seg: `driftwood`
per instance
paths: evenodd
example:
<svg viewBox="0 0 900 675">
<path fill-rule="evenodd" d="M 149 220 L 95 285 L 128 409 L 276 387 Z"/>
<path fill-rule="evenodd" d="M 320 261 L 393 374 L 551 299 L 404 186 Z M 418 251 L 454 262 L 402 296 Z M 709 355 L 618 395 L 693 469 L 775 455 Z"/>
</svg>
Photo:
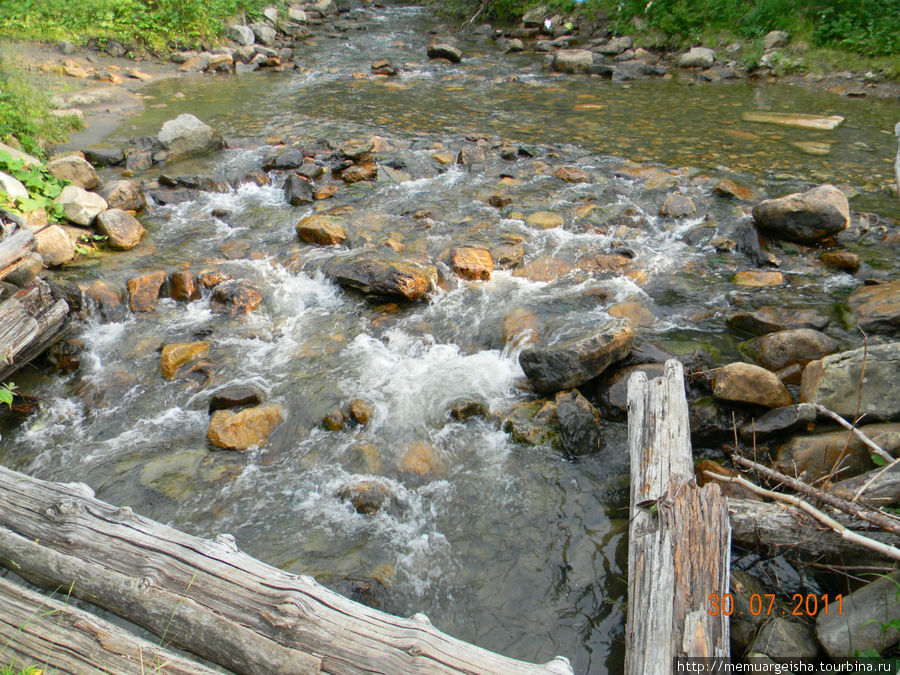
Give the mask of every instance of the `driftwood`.
<svg viewBox="0 0 900 675">
<path fill-rule="evenodd" d="M 354 602 L 319 585 L 313 578 L 287 573 L 239 552 L 231 535 L 221 535 L 214 541 L 198 538 L 98 500 L 86 485 L 46 482 L 0 467 L 0 491 L 4 502 L 0 514 L 0 563 L 33 583 L 47 588 L 72 587 L 72 594 L 138 624 L 175 645 L 237 673 L 292 674 L 323 671 L 331 673 L 572 673 L 568 660 L 559 656 L 543 666 L 520 662 L 455 639 L 435 629 L 423 614 L 405 620 Z"/>
<path fill-rule="evenodd" d="M 49 286 L 42 279 L 36 279 L 28 285 L 19 290 L 0 304 L 0 379 L 5 378 L 37 356 L 64 336 L 69 328 L 69 307 L 65 300 L 55 297 Z"/>
<path fill-rule="evenodd" d="M 746 499 L 728 498 L 728 506 L 733 540 L 749 547 L 763 546 L 793 550 L 812 556 L 864 555 L 871 557 L 874 553 L 852 541 L 845 540 L 838 534 L 823 526 L 797 507 L 782 503 L 766 502 Z M 896 536 L 877 529 L 857 529 L 859 533 L 869 538 L 887 545 L 896 543 Z M 832 514 L 833 518 L 849 529 L 859 525 L 857 520 L 841 514 Z"/>
<path fill-rule="evenodd" d="M 107 672 L 122 674 L 164 673 L 168 675 L 212 675 L 217 672 L 197 662 L 191 661 L 161 646 L 138 637 L 98 617 L 68 605 L 64 589 L 55 598 L 44 596 L 0 577 L 0 663 L 12 666 L 14 670 L 35 666 L 47 672 L 74 673 L 99 672 L 100 667 Z"/>
<path fill-rule="evenodd" d="M 628 430 L 631 464 L 631 496 L 625 672 L 630 675 L 646 675 L 672 673 L 673 656 L 708 657 L 729 655 L 729 625 L 723 613 L 714 616 L 709 612 L 711 594 L 723 598 L 729 589 L 730 533 L 726 503 L 715 483 L 699 488 L 695 481 L 682 365 L 672 359 L 666 363 L 664 376 L 648 382 L 645 373 L 634 373 L 628 383 Z"/>
<path fill-rule="evenodd" d="M 18 229 L 0 242 L 0 279 L 5 279 L 10 273 L 16 269 L 35 247 L 35 242 L 33 234 L 29 230 Z"/>
<path fill-rule="evenodd" d="M 837 482 L 830 488 L 830 492 L 840 498 L 850 501 L 854 501 L 862 495 L 865 503 L 875 506 L 887 506 L 900 502 L 900 457 L 889 465 Z"/>
</svg>

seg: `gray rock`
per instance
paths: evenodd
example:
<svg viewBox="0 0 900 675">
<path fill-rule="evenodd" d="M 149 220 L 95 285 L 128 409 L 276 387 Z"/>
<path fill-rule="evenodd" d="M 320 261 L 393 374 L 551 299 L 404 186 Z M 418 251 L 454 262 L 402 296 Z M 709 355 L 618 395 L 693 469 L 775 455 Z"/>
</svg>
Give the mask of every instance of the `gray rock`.
<svg viewBox="0 0 900 675">
<path fill-rule="evenodd" d="M 246 74 L 254 72 L 259 70 L 259 64 L 255 62 L 249 63 L 239 63 L 241 62 L 235 64 L 235 73 L 240 75 L 241 74 Z"/>
<path fill-rule="evenodd" d="M 782 330 L 808 328 L 818 330 L 824 329 L 829 323 L 829 319 L 815 310 L 786 308 L 774 306 L 765 306 L 751 312 L 738 312 L 727 317 L 726 322 L 729 326 L 737 330 L 759 335 Z"/>
<path fill-rule="evenodd" d="M 685 194 L 677 193 L 670 193 L 660 208 L 659 213 L 662 217 L 678 218 L 695 215 L 696 213 L 696 207 L 691 199 Z"/>
<path fill-rule="evenodd" d="M 764 49 L 767 51 L 773 49 L 783 48 L 783 47 L 787 46 L 790 36 L 789 32 L 774 30 L 766 34 L 764 38 Z"/>
<path fill-rule="evenodd" d="M 44 262 L 48 267 L 52 267 L 64 264 L 74 259 L 75 253 L 73 242 L 66 232 L 59 225 L 51 225 L 35 233 L 36 250 L 41 256 Z"/>
<path fill-rule="evenodd" d="M 605 44 L 599 46 L 595 49 L 600 53 L 613 56 L 617 55 L 632 47 L 633 41 L 631 37 L 627 36 L 623 36 L 619 37 L 614 37 Z"/>
<path fill-rule="evenodd" d="M 857 412 L 857 400 L 863 363 L 866 363 L 865 378 L 861 392 L 860 413 L 865 413 L 867 421 L 884 421 L 900 419 L 900 342 L 869 346 L 867 355 L 863 348 L 832 355 L 810 362 L 804 369 L 801 386 L 800 400 L 804 402 L 817 403 L 847 418 L 855 417 Z"/>
<path fill-rule="evenodd" d="M 527 348 L 520 353 L 519 364 L 537 391 L 543 393 L 555 392 L 576 387 L 601 374 L 609 365 L 626 357 L 630 351 L 634 340 L 634 330 L 628 319 L 613 319 L 591 334 L 549 346 L 536 346 Z"/>
<path fill-rule="evenodd" d="M 249 25 L 256 39 L 256 41 L 265 46 L 272 46 L 275 42 L 277 35 L 275 29 L 266 23 L 262 22 L 256 22 Z"/>
<path fill-rule="evenodd" d="M 412 302 L 426 300 L 434 285 L 437 273 L 434 267 L 396 258 L 386 253 L 365 253 L 354 257 L 334 259 L 325 265 L 323 271 L 325 275 L 342 285 L 357 289 L 369 295 L 392 297 Z"/>
<path fill-rule="evenodd" d="M 896 334 L 900 328 L 900 281 L 894 281 L 889 283 L 872 286 L 865 286 L 853 292 L 848 298 L 848 305 L 854 313 L 856 322 L 864 330 L 870 333 L 877 333 Z"/>
<path fill-rule="evenodd" d="M 842 192 L 832 185 L 825 184 L 802 193 L 796 193 L 777 198 L 762 201 L 753 208 L 752 215 L 757 227 L 763 232 L 778 239 L 783 239 L 800 243 L 812 243 L 836 234 L 849 226 L 849 203 Z"/>
<path fill-rule="evenodd" d="M 778 371 L 794 364 L 804 366 L 811 361 L 835 353 L 839 348 L 839 342 L 816 330 L 803 328 L 775 332 L 747 341 L 741 345 L 741 350 L 758 364 L 772 371 Z"/>
<path fill-rule="evenodd" d="M 126 47 L 119 42 L 115 40 L 108 40 L 104 51 L 111 56 L 118 58 L 124 56 L 127 51 Z"/>
<path fill-rule="evenodd" d="M 645 78 L 649 76 L 660 76 L 666 74 L 666 69 L 664 66 L 648 64 L 644 61 L 634 59 L 623 61 L 616 64 L 612 76 L 613 81 L 625 81 Z"/>
<path fill-rule="evenodd" d="M 842 598 L 842 611 L 819 612 L 817 620 L 817 634 L 819 641 L 832 658 L 852 657 L 857 651 L 873 650 L 881 652 L 900 640 L 900 631 L 894 626 L 882 631 L 882 626 L 900 620 L 900 603 L 897 599 L 898 584 L 900 584 L 900 572 L 895 572 L 888 577 L 877 579 L 856 591 Z"/>
<path fill-rule="evenodd" d="M 522 18 L 522 23 L 524 27 L 539 27 L 543 25 L 544 20 L 547 15 L 548 11 L 547 7 L 541 5 L 532 8 L 525 13 Z"/>
<path fill-rule="evenodd" d="M 748 653 L 762 654 L 773 659 L 796 658 L 811 658 L 816 656 L 819 651 L 814 632 L 810 627 L 804 624 L 792 622 L 782 617 L 772 617 L 761 628 L 756 638 L 748 649 Z"/>
<path fill-rule="evenodd" d="M 113 250 L 128 250 L 138 244 L 141 238 L 146 231 L 140 222 L 126 211 L 119 209 L 110 209 L 97 216 L 97 222 L 96 226 L 99 233 L 107 237 L 107 243 Z"/>
<path fill-rule="evenodd" d="M 66 219 L 78 225 L 89 226 L 98 215 L 106 210 L 108 206 L 105 200 L 97 194 L 89 192 L 79 187 L 71 185 L 64 188 L 60 195 L 54 201 L 62 206 Z"/>
<path fill-rule="evenodd" d="M 296 23 L 303 24 L 308 23 L 308 16 L 305 10 L 300 7 L 294 6 L 290 6 L 288 9 L 288 20 Z"/>
<path fill-rule="evenodd" d="M 67 41 L 63 41 L 58 44 L 58 50 L 61 54 L 68 55 L 72 55 L 77 51 L 77 47 L 71 42 Z"/>
<path fill-rule="evenodd" d="M 208 154 L 222 148 L 224 144 L 222 136 L 211 127 L 190 114 L 183 114 L 165 123 L 162 127 L 157 137 L 159 141 L 167 150 L 171 161 L 191 156 Z"/>
<path fill-rule="evenodd" d="M 556 72 L 575 73 L 588 73 L 594 61 L 594 56 L 592 52 L 588 50 L 560 50 L 553 55 L 552 67 Z"/>
<path fill-rule="evenodd" d="M 525 46 L 522 40 L 517 38 L 513 38 L 506 41 L 505 46 L 505 50 L 509 52 L 521 52 L 525 50 Z"/>
<path fill-rule="evenodd" d="M 687 52 L 683 54 L 679 57 L 679 66 L 687 68 L 708 68 L 712 66 L 715 61 L 715 52 L 711 49 L 703 47 L 693 47 Z"/>
<path fill-rule="evenodd" d="M 146 198 L 139 181 L 122 179 L 111 181 L 100 186 L 96 191 L 107 203 L 110 209 L 118 209 L 136 211 L 143 209 L 146 205 Z"/>
<path fill-rule="evenodd" d="M 817 414 L 816 410 L 811 404 L 802 403 L 771 410 L 752 422 L 741 427 L 740 432 L 742 439 L 749 440 L 755 438 L 759 440 L 778 434 L 785 434 L 804 429 L 816 420 Z"/>
<path fill-rule="evenodd" d="M 252 46 L 255 40 L 255 36 L 253 30 L 247 26 L 239 24 L 236 24 L 229 27 L 228 34 L 235 42 L 242 46 Z"/>
<path fill-rule="evenodd" d="M 444 43 L 437 43 L 427 46 L 427 57 L 434 59 L 442 58 L 458 64 L 462 58 L 462 52 L 456 47 L 452 45 Z"/>
<path fill-rule="evenodd" d="M 73 185 L 89 190 L 96 187 L 99 183 L 98 173 L 88 161 L 76 155 L 69 155 L 50 161 L 47 166 L 47 170 L 55 177 L 61 180 L 69 181 Z"/>
<path fill-rule="evenodd" d="M 24 200 L 29 198 L 28 191 L 22 183 L 14 177 L 0 171 L 0 191 L 4 192 L 13 199 L 19 199 Z"/>
<path fill-rule="evenodd" d="M 278 22 L 278 10 L 275 6 L 270 6 L 263 9 L 263 16 L 274 26 L 276 26 Z"/>
<path fill-rule="evenodd" d="M 83 152 L 85 159 L 95 166 L 101 167 L 118 165 L 125 160 L 125 152 L 120 148 L 97 146 L 84 148 Z"/>
<path fill-rule="evenodd" d="M 554 399 L 557 406 L 557 420 L 559 425 L 563 447 L 571 456 L 580 456 L 596 452 L 603 449 L 605 442 L 603 432 L 603 421 L 597 409 L 577 390 L 573 390 L 559 393 Z"/>
<path fill-rule="evenodd" d="M 284 185 L 285 199 L 292 205 L 298 205 L 306 203 L 310 203 L 314 201 L 314 193 L 311 185 L 309 181 L 297 175 L 289 175 Z"/>
</svg>

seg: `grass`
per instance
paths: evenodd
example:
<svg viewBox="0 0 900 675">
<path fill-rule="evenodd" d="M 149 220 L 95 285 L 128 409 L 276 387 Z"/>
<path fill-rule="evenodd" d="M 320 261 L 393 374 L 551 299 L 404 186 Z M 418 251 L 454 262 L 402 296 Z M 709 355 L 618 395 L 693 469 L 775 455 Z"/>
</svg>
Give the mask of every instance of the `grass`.
<svg viewBox="0 0 900 675">
<path fill-rule="evenodd" d="M 0 4 L 0 36 L 39 41 L 54 41 L 67 40 L 82 44 L 93 38 L 103 47 L 107 39 L 115 39 L 131 49 L 148 49 L 155 52 L 176 48 L 190 48 L 213 44 L 224 34 L 229 20 L 242 15 L 252 18 L 260 17 L 262 8 L 272 5 L 281 8 L 285 0 L 81 0 L 3 0 Z"/>
</svg>

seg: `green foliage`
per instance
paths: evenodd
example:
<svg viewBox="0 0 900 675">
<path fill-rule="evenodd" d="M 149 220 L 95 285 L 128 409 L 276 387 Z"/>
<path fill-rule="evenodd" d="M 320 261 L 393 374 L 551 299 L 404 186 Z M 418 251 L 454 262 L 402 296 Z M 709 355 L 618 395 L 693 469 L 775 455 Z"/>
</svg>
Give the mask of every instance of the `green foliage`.
<svg viewBox="0 0 900 675">
<path fill-rule="evenodd" d="M 169 47 L 195 47 L 215 41 L 223 34 L 227 19 L 242 14 L 256 16 L 264 6 L 285 4 L 278 0 L 208 0 L 203 2 L 179 0 L 64 0 L 4 0 L 0 5 L 0 33 L 11 37 L 44 40 L 71 40 L 83 42 L 90 38 L 98 38 L 102 43 L 107 39 L 115 39 L 129 46 L 163 50 Z"/>
<path fill-rule="evenodd" d="M 42 208 L 46 210 L 51 220 L 57 221 L 62 220 L 64 215 L 62 207 L 53 201 L 62 191 L 66 184 L 49 173 L 44 165 L 26 166 L 24 160 L 13 158 L 8 152 L 0 151 L 0 170 L 19 180 L 28 189 L 29 199 L 19 200 L 13 206 L 16 210 L 25 213 Z M 9 199 L 5 194 L 0 193 L 0 203 L 5 199 Z"/>
<path fill-rule="evenodd" d="M 0 405 L 5 404 L 11 408 L 16 387 L 15 382 L 8 382 L 0 385 Z"/>
</svg>

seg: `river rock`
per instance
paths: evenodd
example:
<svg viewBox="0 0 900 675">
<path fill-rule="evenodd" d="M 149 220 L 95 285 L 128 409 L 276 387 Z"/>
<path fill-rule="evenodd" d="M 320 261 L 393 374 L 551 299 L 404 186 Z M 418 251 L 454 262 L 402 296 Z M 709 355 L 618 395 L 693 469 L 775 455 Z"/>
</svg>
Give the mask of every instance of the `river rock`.
<svg viewBox="0 0 900 675">
<path fill-rule="evenodd" d="M 815 310 L 795 309 L 773 306 L 765 306 L 749 312 L 738 312 L 727 317 L 726 322 L 729 326 L 737 330 L 760 335 L 772 332 L 793 329 L 806 329 L 823 330 L 829 323 L 829 319 Z"/>
<path fill-rule="evenodd" d="M 748 653 L 764 655 L 774 659 L 814 658 L 819 651 L 814 632 L 810 627 L 804 624 L 790 621 L 780 616 L 774 616 L 764 623 L 756 637 L 748 649 Z"/>
<path fill-rule="evenodd" d="M 686 68 L 709 68 L 715 63 L 715 52 L 711 49 L 703 47 L 693 47 L 687 52 L 683 54 L 679 57 L 679 66 Z"/>
<path fill-rule="evenodd" d="M 129 279 L 127 283 L 130 309 L 134 312 L 146 312 L 155 310 L 162 287 L 166 279 L 166 272 L 160 270 Z"/>
<path fill-rule="evenodd" d="M 820 258 L 822 262 L 830 267 L 844 271 L 853 274 L 859 270 L 860 264 L 859 256 L 849 251 L 837 250 L 823 252 Z"/>
<path fill-rule="evenodd" d="M 537 392 L 548 393 L 576 387 L 601 374 L 609 365 L 626 357 L 630 351 L 634 340 L 634 329 L 627 319 L 612 319 L 591 334 L 548 346 L 535 346 L 526 348 L 519 355 L 520 365 Z"/>
<path fill-rule="evenodd" d="M 590 182 L 590 177 L 584 170 L 574 167 L 563 166 L 556 169 L 553 176 L 568 183 L 579 183 Z"/>
<path fill-rule="evenodd" d="M 238 24 L 236 24 L 229 27 L 228 32 L 229 37 L 241 46 L 250 46 L 254 44 L 255 38 L 253 30 L 247 26 Z"/>
<path fill-rule="evenodd" d="M 444 43 L 437 43 L 427 46 L 427 56 L 432 59 L 446 59 L 454 63 L 459 63 L 462 58 L 462 52 L 456 47 L 452 45 Z"/>
<path fill-rule="evenodd" d="M 207 435 L 209 442 L 220 448 L 243 451 L 255 446 L 261 446 L 265 444 L 270 434 L 283 418 L 283 412 L 281 406 L 271 403 L 249 408 L 236 413 L 228 410 L 218 410 L 211 415 Z"/>
<path fill-rule="evenodd" d="M 502 326 L 501 335 L 504 345 L 518 345 L 538 342 L 539 321 L 535 313 L 523 307 L 516 307 L 504 317 Z"/>
<path fill-rule="evenodd" d="M 341 172 L 340 176 L 343 181 L 349 184 L 365 181 L 371 181 L 378 177 L 378 165 L 374 162 L 365 162 L 360 164 L 353 164 Z"/>
<path fill-rule="evenodd" d="M 349 502 L 357 513 L 365 515 L 372 515 L 382 508 L 384 504 L 392 498 L 393 494 L 389 486 L 381 480 L 373 479 L 365 479 L 363 480 L 355 480 L 342 486 L 338 491 L 337 495 L 339 499 Z"/>
<path fill-rule="evenodd" d="M 612 56 L 618 55 L 626 50 L 631 48 L 633 44 L 632 38 L 628 36 L 622 36 L 620 37 L 614 37 L 604 44 L 598 46 L 595 50 L 602 54 Z"/>
<path fill-rule="evenodd" d="M 856 416 L 862 367 L 866 363 L 865 378 L 862 388 L 859 412 L 865 413 L 867 421 L 886 421 L 900 419 L 900 342 L 869 346 L 867 356 L 863 348 L 831 355 L 809 363 L 803 371 L 800 396 L 802 402 L 817 403 L 848 419 Z"/>
<path fill-rule="evenodd" d="M 817 410 L 810 404 L 804 403 L 772 409 L 748 424 L 743 425 L 740 430 L 741 437 L 745 440 L 749 441 L 753 439 L 764 439 L 777 434 L 785 434 L 811 428 L 817 417 Z"/>
<path fill-rule="evenodd" d="M 470 280 L 490 280 L 494 264 L 489 250 L 467 247 L 453 248 L 450 266 L 453 271 L 462 278 Z"/>
<path fill-rule="evenodd" d="M 270 47 L 275 44 L 277 34 L 275 29 L 266 23 L 262 22 L 254 22 L 248 26 L 254 35 L 257 42 L 268 47 Z"/>
<path fill-rule="evenodd" d="M 773 30 L 766 34 L 764 38 L 764 49 L 767 51 L 773 49 L 779 49 L 787 46 L 790 35 L 788 32 L 779 30 Z"/>
<path fill-rule="evenodd" d="M 215 286 L 212 296 L 212 302 L 217 305 L 228 310 L 232 316 L 247 313 L 257 308 L 262 298 L 260 291 L 250 283 L 241 279 L 236 279 L 223 282 Z"/>
<path fill-rule="evenodd" d="M 386 253 L 369 252 L 349 258 L 335 259 L 326 264 L 323 270 L 324 274 L 338 283 L 372 295 L 391 297 L 413 302 L 425 299 L 433 287 L 437 274 L 433 266 L 420 264 L 395 258 Z"/>
<path fill-rule="evenodd" d="M 87 226 L 91 224 L 98 214 L 106 210 L 108 205 L 104 199 L 98 195 L 87 191 L 82 188 L 72 185 L 65 187 L 55 201 L 62 206 L 66 219 L 78 225 Z"/>
<path fill-rule="evenodd" d="M 35 234 L 36 251 L 41 255 L 44 264 L 49 267 L 53 267 L 67 263 L 75 258 L 75 253 L 73 241 L 59 225 L 51 225 L 42 229 Z"/>
<path fill-rule="evenodd" d="M 198 282 L 194 275 L 187 271 L 175 271 L 170 274 L 168 279 L 170 291 L 169 295 L 172 299 L 185 302 L 200 299 L 201 293 Z"/>
<path fill-rule="evenodd" d="M 744 270 L 734 275 L 733 280 L 736 285 L 755 288 L 759 288 L 779 285 L 784 282 L 784 277 L 782 273 L 773 271 Z"/>
<path fill-rule="evenodd" d="M 343 220 L 335 216 L 313 215 L 304 218 L 297 224 L 296 231 L 299 238 L 303 241 L 320 245 L 338 245 L 348 237 L 343 228 Z"/>
<path fill-rule="evenodd" d="M 310 203 L 314 201 L 314 194 L 312 186 L 308 180 L 297 175 L 289 175 L 284 186 L 285 199 L 289 203 L 294 206 L 306 203 Z"/>
<path fill-rule="evenodd" d="M 602 450 L 605 445 L 602 417 L 596 408 L 576 389 L 558 393 L 554 400 L 557 407 L 556 414 L 564 450 L 572 456 L 580 456 L 590 454 Z"/>
<path fill-rule="evenodd" d="M 161 369 L 163 376 L 167 379 L 174 379 L 178 369 L 183 365 L 191 361 L 194 361 L 208 354 L 210 347 L 209 343 L 205 341 L 195 341 L 197 342 L 185 343 L 167 344 L 162 347 L 160 362 Z"/>
<path fill-rule="evenodd" d="M 168 161 L 174 161 L 187 157 L 208 154 L 224 147 L 223 137 L 211 127 L 192 115 L 188 114 L 182 114 L 174 119 L 166 122 L 162 127 L 157 137 L 159 142 L 168 150 Z"/>
<path fill-rule="evenodd" d="M 588 50 L 560 50 L 553 55 L 552 62 L 552 67 L 554 71 L 568 73 L 585 73 L 589 72 L 594 60 L 594 56 L 592 52 Z"/>
<path fill-rule="evenodd" d="M 25 186 L 17 179 L 5 173 L 0 172 L 0 192 L 5 192 L 8 196 L 14 200 L 25 200 L 29 198 L 28 192 Z"/>
<path fill-rule="evenodd" d="M 737 184 L 733 181 L 729 179 L 723 179 L 717 183 L 713 189 L 714 193 L 720 196 L 741 201 L 748 201 L 753 198 L 753 192 L 748 188 Z"/>
<path fill-rule="evenodd" d="M 295 6 L 288 6 L 288 20 L 297 23 L 304 24 L 308 22 L 308 15 L 301 7 Z"/>
<path fill-rule="evenodd" d="M 552 257 L 542 257 L 531 261 L 519 267 L 513 272 L 513 276 L 528 279 L 532 281 L 543 282 L 550 282 L 562 277 L 569 273 L 574 269 L 573 265 L 563 260 Z"/>
<path fill-rule="evenodd" d="M 791 475 L 802 475 L 808 483 L 830 475 L 836 465 L 840 469 L 835 476 L 839 479 L 849 478 L 874 467 L 871 458 L 872 451 L 857 437 L 844 430 L 826 433 L 798 436 L 778 448 L 776 459 L 777 466 L 784 472 Z M 887 452 L 895 456 L 900 454 L 900 425 L 893 423 L 871 424 L 860 427 L 860 431 Z"/>
<path fill-rule="evenodd" d="M 752 211 L 753 218 L 759 230 L 777 239 L 783 239 L 800 243 L 812 243 L 834 235 L 848 227 L 850 221 L 848 201 L 842 192 L 832 185 L 825 184 L 802 193 L 796 193 L 773 199 L 765 200 L 757 204 Z"/>
<path fill-rule="evenodd" d="M 900 584 L 900 572 L 895 572 L 889 576 L 878 578 L 848 595 L 842 597 L 842 611 L 818 612 L 816 627 L 819 641 L 831 658 L 840 659 L 871 650 L 882 653 L 900 640 L 900 630 L 896 626 L 900 619 L 900 603 L 897 599 L 898 584 Z"/>
<path fill-rule="evenodd" d="M 99 185 L 99 177 L 95 168 L 87 161 L 77 155 L 70 155 L 50 161 L 47 165 L 48 172 L 58 179 L 68 181 L 73 185 L 89 190 Z"/>
<path fill-rule="evenodd" d="M 302 151 L 296 148 L 290 147 L 286 147 L 278 150 L 273 153 L 266 156 L 263 161 L 263 168 L 266 170 L 278 169 L 279 170 L 286 170 L 295 169 L 303 165 L 306 160 Z"/>
<path fill-rule="evenodd" d="M 114 166 L 122 163 L 125 159 L 125 154 L 123 148 L 104 146 L 106 145 L 96 145 L 83 148 L 83 153 L 86 160 L 96 167 Z"/>
<path fill-rule="evenodd" d="M 107 237 L 106 244 L 114 250 L 128 250 L 138 244 L 146 230 L 138 220 L 126 211 L 118 209 L 110 209 L 96 216 L 96 228 L 99 233 Z"/>
<path fill-rule="evenodd" d="M 211 396 L 208 408 L 210 414 L 218 410 L 225 410 L 258 405 L 263 399 L 261 394 L 253 387 L 249 385 L 229 385 L 217 391 Z"/>
<path fill-rule="evenodd" d="M 634 365 L 619 369 L 611 373 L 607 371 L 595 382 L 588 385 L 593 389 L 589 394 L 605 417 L 616 420 L 624 420 L 627 416 L 627 395 L 628 381 L 634 372 L 643 372 L 649 380 L 663 375 L 665 368 L 664 363 L 650 363 L 648 364 Z"/>
<path fill-rule="evenodd" d="M 501 425 L 504 431 L 510 434 L 514 441 L 531 445 L 553 444 L 560 441 L 560 431 L 556 414 L 556 403 L 543 398 L 539 400 L 519 402 L 501 414 Z"/>
<path fill-rule="evenodd" d="M 139 181 L 122 179 L 111 181 L 100 186 L 96 191 L 108 204 L 108 208 L 136 211 L 143 209 L 146 204 L 146 198 Z"/>
<path fill-rule="evenodd" d="M 440 474 L 445 469 L 445 464 L 431 443 L 419 440 L 410 444 L 398 462 L 398 468 L 401 472 L 424 476 Z"/>
<path fill-rule="evenodd" d="M 712 391 L 714 396 L 721 400 L 753 404 L 771 408 L 785 407 L 792 404 L 791 395 L 775 374 L 761 367 L 741 362 L 735 362 L 720 368 L 713 378 L 712 383 Z"/>
<path fill-rule="evenodd" d="M 864 330 L 870 333 L 896 334 L 900 328 L 900 280 L 888 283 L 862 287 L 853 292 L 848 298 L 848 305 L 854 313 L 856 322 Z"/>
<path fill-rule="evenodd" d="M 312 162 L 303 160 L 305 161 L 297 168 L 296 173 L 309 181 L 313 181 L 322 176 L 324 172 L 324 168 L 321 166 Z"/>
<path fill-rule="evenodd" d="M 548 9 L 545 5 L 540 5 L 527 10 L 522 17 L 522 25 L 527 28 L 534 28 L 542 26 L 545 18 L 548 14 Z"/>
<path fill-rule="evenodd" d="M 708 447 L 712 444 L 720 444 L 726 442 L 733 443 L 735 426 L 739 428 L 751 422 L 752 418 L 751 413 L 742 406 L 735 406 L 721 402 L 710 396 L 690 401 L 689 423 L 692 442 L 699 446 Z"/>
<path fill-rule="evenodd" d="M 348 407 L 349 417 L 355 422 L 360 425 L 366 425 L 374 415 L 374 408 L 363 400 L 359 399 L 354 399 L 349 402 Z"/>
<path fill-rule="evenodd" d="M 497 269 L 506 270 L 515 269 L 523 262 L 525 253 L 523 247 L 517 244 L 507 243 L 496 246 L 491 250 L 491 254 Z"/>
<path fill-rule="evenodd" d="M 691 199 L 686 195 L 679 193 L 670 193 L 660 208 L 659 214 L 664 217 L 678 218 L 695 215 L 696 213 L 696 207 Z"/>
<path fill-rule="evenodd" d="M 535 227 L 541 229 L 550 229 L 563 226 L 564 222 L 564 218 L 559 214 L 548 211 L 536 211 L 527 216 L 526 220 L 526 224 L 531 227 Z"/>
<path fill-rule="evenodd" d="M 745 342 L 741 346 L 743 352 L 749 356 L 759 365 L 773 371 L 778 371 L 794 364 L 804 366 L 811 361 L 835 353 L 839 348 L 839 342 L 816 330 L 805 328 L 774 332 Z"/>
</svg>

